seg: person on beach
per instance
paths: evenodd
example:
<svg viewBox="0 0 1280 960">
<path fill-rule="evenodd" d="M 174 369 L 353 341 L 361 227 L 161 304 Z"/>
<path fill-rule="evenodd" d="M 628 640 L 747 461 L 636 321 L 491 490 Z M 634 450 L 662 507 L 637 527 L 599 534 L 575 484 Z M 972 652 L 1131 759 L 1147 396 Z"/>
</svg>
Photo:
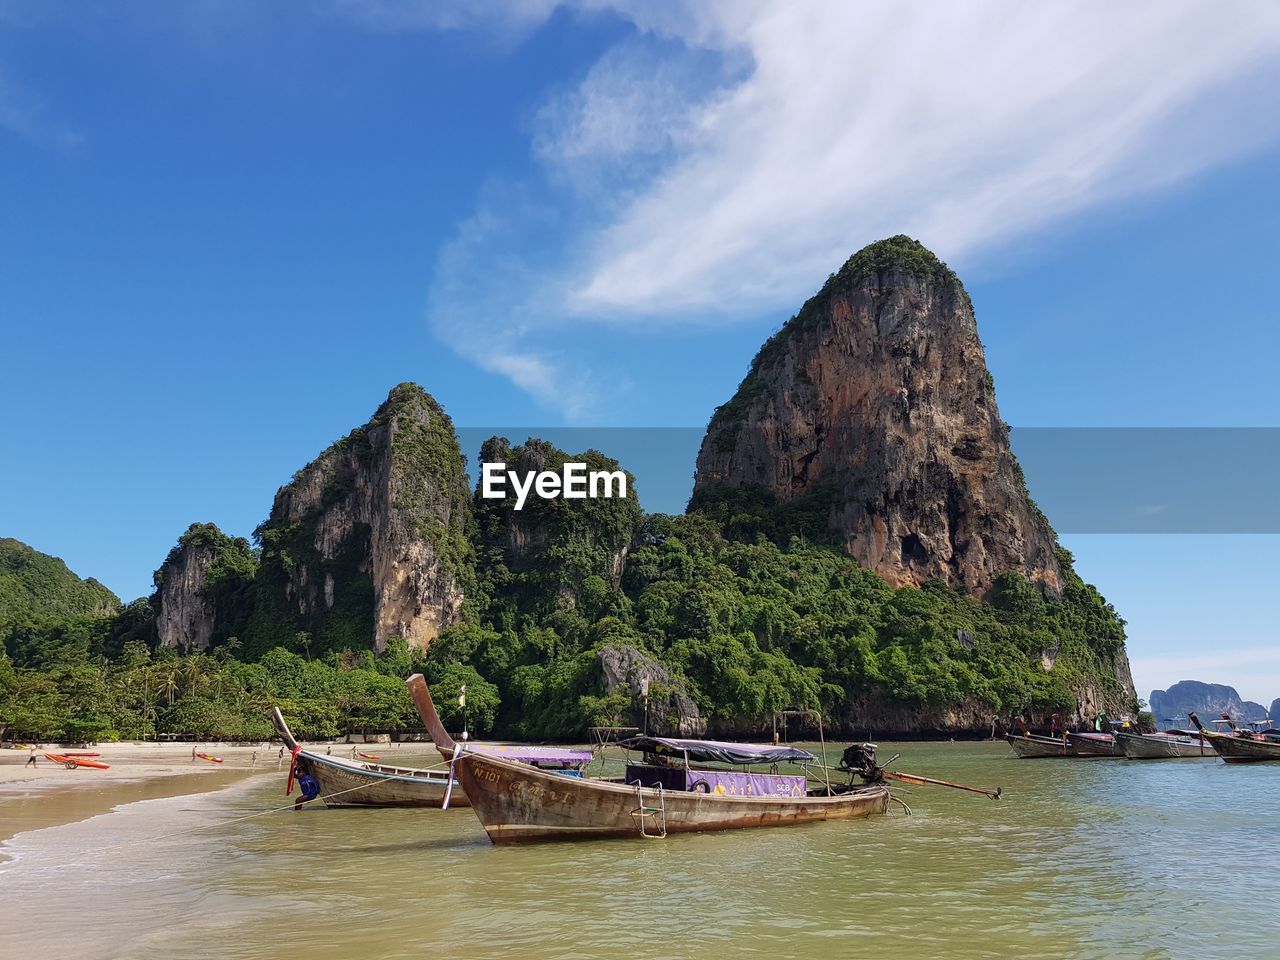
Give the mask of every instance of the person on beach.
<svg viewBox="0 0 1280 960">
<path fill-rule="evenodd" d="M 193 744 L 191 752 L 191 761 L 194 762 L 197 758 L 197 753 L 196 746 Z"/>
<path fill-rule="evenodd" d="M 36 748 L 33 746 L 29 748 L 29 757 L 25 766 L 29 766 L 38 767 Z"/>
</svg>

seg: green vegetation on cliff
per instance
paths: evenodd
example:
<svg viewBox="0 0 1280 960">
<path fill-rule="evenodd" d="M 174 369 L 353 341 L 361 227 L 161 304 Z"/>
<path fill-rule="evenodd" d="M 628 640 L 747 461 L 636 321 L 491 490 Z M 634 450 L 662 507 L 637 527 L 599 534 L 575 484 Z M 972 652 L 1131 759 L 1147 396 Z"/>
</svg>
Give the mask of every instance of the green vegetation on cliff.
<svg viewBox="0 0 1280 960">
<path fill-rule="evenodd" d="M 744 492 L 686 516 L 642 515 L 630 480 L 627 499 L 529 500 L 524 509 L 475 496 L 466 518 L 431 533 L 469 571 L 464 622 L 444 630 L 424 655 L 393 636 L 382 657 L 373 656 L 373 582 L 358 557 L 369 526 L 355 523 L 345 533 L 352 552 L 315 568 L 334 576 L 334 603 L 305 619 L 287 602 L 291 571 L 318 562 L 313 511 L 297 522 L 272 521 L 259 528 L 259 551 L 204 524 L 190 528 L 178 547 L 210 546 L 216 556 L 206 578 L 220 621 L 211 652 L 184 656 L 154 648 L 154 610 L 147 599 L 105 614 L 67 581 L 59 589 L 81 598 L 42 618 L 11 620 L 2 634 L 7 656 L 0 657 L 0 718 L 20 737 L 108 739 L 168 732 L 213 737 L 266 738 L 268 706 L 280 702 L 301 734 L 317 737 L 365 727 L 400 729 L 419 725 L 400 680 L 413 669 L 425 671 L 443 708 L 456 714 L 456 692 L 465 683 L 472 732 L 531 738 L 580 737 L 588 725 L 634 722 L 639 702 L 625 685 L 606 687 L 601 662 L 622 652 L 662 670 L 663 679 L 649 686 L 654 703 L 691 703 L 713 732 L 758 733 L 781 708 L 820 707 L 835 730 L 862 734 L 884 706 L 915 712 L 922 730 L 946 728 L 949 711 L 976 729 L 995 715 L 1024 710 L 1070 712 L 1086 688 L 1110 705 L 1128 706 L 1115 666 L 1124 642 L 1123 622 L 1095 589 L 1081 582 L 1063 551 L 1064 591 L 1055 599 L 1015 573 L 1000 577 L 987 602 L 934 582 L 896 590 L 821 537 L 822 519 Z M 402 475 L 445 486 L 465 481 L 450 424 L 447 434 L 406 432 L 392 455 L 406 458 Z M 515 446 L 495 437 L 483 454 L 515 471 L 557 469 L 568 459 L 584 461 L 591 470 L 617 470 L 617 463 L 595 450 L 571 457 L 542 440 Z M 326 496 L 342 497 L 348 479 L 338 469 L 325 479 Z M 368 436 L 357 430 L 339 443 L 358 450 Z M 668 713 L 653 718 L 661 726 L 682 719 Z"/>
<path fill-rule="evenodd" d="M 14 538 L 0 538 L 0 630 L 14 623 L 32 618 L 57 617 L 102 614 L 118 609 L 121 602 L 112 592 L 92 578 L 82 579 L 69 570 L 61 559 L 41 553 Z"/>
</svg>

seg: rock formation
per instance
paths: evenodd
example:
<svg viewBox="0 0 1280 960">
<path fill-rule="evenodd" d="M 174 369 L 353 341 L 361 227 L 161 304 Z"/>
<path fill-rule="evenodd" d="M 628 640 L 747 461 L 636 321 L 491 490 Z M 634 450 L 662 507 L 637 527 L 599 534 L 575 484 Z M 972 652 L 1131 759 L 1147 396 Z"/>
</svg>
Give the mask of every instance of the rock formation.
<svg viewBox="0 0 1280 960">
<path fill-rule="evenodd" d="M 732 400 L 715 411 L 698 457 L 693 509 L 750 494 L 816 516 L 856 560 L 898 587 L 936 579 L 984 595 L 1001 572 L 1016 571 L 1056 595 L 1063 581 L 1052 530 L 1028 496 L 997 407 L 970 299 L 954 274 L 918 242 L 902 235 L 870 245 L 853 256 L 759 352 Z"/>
<path fill-rule="evenodd" d="M 229 536 L 212 523 L 190 525 L 153 576 L 156 590 L 150 601 L 156 615 L 157 644 L 184 652 L 205 651 L 243 632 L 251 612 L 252 588 L 259 563 L 246 539 Z"/>
<path fill-rule="evenodd" d="M 585 576 L 600 576 L 614 589 L 618 588 L 633 535 L 642 517 L 634 487 L 634 478 L 629 478 L 626 498 L 544 499 L 531 494 L 520 511 L 514 509 L 514 495 L 503 499 L 484 499 L 478 486 L 474 503 L 480 548 L 490 554 L 497 550 L 505 567 L 514 574 L 533 572 L 544 587 L 553 582 L 563 600 L 573 604 L 576 592 Z M 480 463 L 502 463 L 518 477 L 547 470 L 559 472 L 566 462 L 586 463 L 588 471 L 620 471 L 619 463 L 594 450 L 570 456 L 547 441 L 532 439 L 514 448 L 506 438 L 492 437 L 481 447 Z"/>
<path fill-rule="evenodd" d="M 373 647 L 381 652 L 390 636 L 400 636 L 413 647 L 426 648 L 442 629 L 460 620 L 464 584 L 470 574 L 471 548 L 465 531 L 471 503 L 464 463 L 452 422 L 433 398 L 414 383 L 396 386 L 369 422 L 323 452 L 277 492 L 269 519 L 258 530 L 263 549 L 264 580 L 277 607 L 260 631 L 279 634 L 284 613 L 330 649 Z"/>
<path fill-rule="evenodd" d="M 217 607 L 209 573 L 220 558 L 222 533 L 214 524 L 192 524 L 154 575 L 156 626 L 159 645 L 184 652 L 208 650 L 216 627 Z"/>
<path fill-rule="evenodd" d="M 632 697 L 631 723 L 656 735 L 697 738 L 706 735 L 707 723 L 685 688 L 684 682 L 661 663 L 634 647 L 623 644 L 608 644 L 598 652 L 602 682 L 606 695 L 624 691 Z"/>
<path fill-rule="evenodd" d="M 1152 690 L 1149 701 L 1150 708 L 1158 723 L 1178 717 L 1184 722 L 1188 713 L 1194 710 L 1205 722 L 1226 712 L 1237 724 L 1264 719 L 1268 716 L 1266 707 L 1258 703 L 1242 700 L 1235 688 L 1227 685 L 1186 680 L 1176 683 L 1166 690 Z"/>
</svg>

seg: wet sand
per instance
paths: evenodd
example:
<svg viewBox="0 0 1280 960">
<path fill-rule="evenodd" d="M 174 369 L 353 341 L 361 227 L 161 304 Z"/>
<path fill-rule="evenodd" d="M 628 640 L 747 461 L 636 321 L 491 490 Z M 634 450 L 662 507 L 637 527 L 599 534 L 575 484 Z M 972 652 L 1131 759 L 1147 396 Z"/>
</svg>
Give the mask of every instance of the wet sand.
<svg viewBox="0 0 1280 960">
<path fill-rule="evenodd" d="M 103 814 L 125 803 L 218 791 L 247 777 L 279 776 L 283 780 L 287 773 L 288 754 L 281 755 L 279 743 L 238 744 L 196 743 L 196 751 L 221 758 L 221 763 L 191 758 L 192 742 L 167 744 L 124 742 L 78 748 L 37 745 L 37 766 L 27 766 L 29 750 L 0 749 L 0 843 L 26 831 L 72 823 Z M 414 766 L 440 761 L 428 743 L 360 745 L 358 749 L 375 753 L 392 763 Z M 43 755 L 81 749 L 101 754 L 93 759 L 109 764 L 109 769 L 79 768 L 68 770 Z M 308 750 L 350 758 L 351 744 L 305 744 Z"/>
</svg>

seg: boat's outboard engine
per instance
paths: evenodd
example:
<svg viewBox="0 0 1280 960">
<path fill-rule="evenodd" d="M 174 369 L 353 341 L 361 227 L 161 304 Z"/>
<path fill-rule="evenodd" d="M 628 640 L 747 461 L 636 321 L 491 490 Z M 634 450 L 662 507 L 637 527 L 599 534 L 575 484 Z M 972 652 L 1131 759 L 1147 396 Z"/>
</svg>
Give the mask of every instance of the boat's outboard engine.
<svg viewBox="0 0 1280 960">
<path fill-rule="evenodd" d="M 868 782 L 881 782 L 884 778 L 882 769 L 876 762 L 876 745 L 871 743 L 852 744 L 845 750 L 837 767 L 841 770 L 859 776 Z"/>
</svg>

